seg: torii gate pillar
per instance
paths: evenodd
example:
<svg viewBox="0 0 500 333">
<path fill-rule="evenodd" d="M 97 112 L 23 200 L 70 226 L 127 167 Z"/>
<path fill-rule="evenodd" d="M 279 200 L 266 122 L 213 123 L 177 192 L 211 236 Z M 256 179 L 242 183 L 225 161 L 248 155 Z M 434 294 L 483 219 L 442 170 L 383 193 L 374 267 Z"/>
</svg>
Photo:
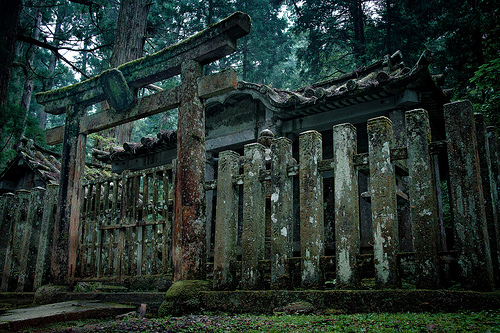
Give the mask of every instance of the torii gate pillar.
<svg viewBox="0 0 500 333">
<path fill-rule="evenodd" d="M 181 101 L 178 111 L 177 150 L 177 158 L 175 192 L 175 217 L 172 233 L 173 275 L 174 281 L 187 280 L 205 279 L 206 244 L 205 229 L 206 218 L 205 203 L 205 191 L 204 186 L 205 182 L 206 160 L 205 137 L 205 107 L 198 95 L 198 88 L 197 81 L 202 75 L 203 66 L 193 60 L 187 60 L 181 64 L 181 80 L 180 97 Z"/>
</svg>

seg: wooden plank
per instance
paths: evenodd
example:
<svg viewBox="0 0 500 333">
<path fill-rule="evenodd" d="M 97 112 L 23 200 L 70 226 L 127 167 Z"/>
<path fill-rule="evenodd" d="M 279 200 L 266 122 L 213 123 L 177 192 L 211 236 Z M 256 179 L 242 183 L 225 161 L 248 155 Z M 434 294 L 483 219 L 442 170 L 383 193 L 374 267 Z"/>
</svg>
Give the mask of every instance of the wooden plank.
<svg viewBox="0 0 500 333">
<path fill-rule="evenodd" d="M 244 13 L 238 12 L 211 26 L 188 39 L 148 56 L 121 65 L 117 68 L 124 76 L 130 89 L 134 89 L 149 84 L 180 74 L 180 64 L 186 60 L 191 59 L 203 65 L 221 58 L 235 51 L 237 39 L 248 34 L 250 30 L 250 17 Z M 46 106 L 46 111 L 52 114 L 61 114 L 65 112 L 65 107 L 72 101 L 78 101 L 83 105 L 91 105 L 104 100 L 106 97 L 99 81 L 99 75 L 71 86 L 42 93 L 36 94 L 37 102 Z"/>
</svg>

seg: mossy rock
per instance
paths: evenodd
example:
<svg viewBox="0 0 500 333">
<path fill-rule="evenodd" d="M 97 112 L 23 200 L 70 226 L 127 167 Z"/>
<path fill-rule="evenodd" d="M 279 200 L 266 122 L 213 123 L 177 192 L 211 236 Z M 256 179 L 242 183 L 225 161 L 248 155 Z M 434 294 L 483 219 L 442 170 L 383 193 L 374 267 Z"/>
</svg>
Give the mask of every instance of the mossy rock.
<svg viewBox="0 0 500 333">
<path fill-rule="evenodd" d="M 158 316 L 179 315 L 187 313 L 199 312 L 202 308 L 203 304 L 202 300 L 199 295 L 199 292 L 204 291 L 211 291 L 211 283 L 203 280 L 188 280 L 184 281 L 179 281 L 174 283 L 168 290 L 165 295 L 165 299 L 158 310 Z"/>
<path fill-rule="evenodd" d="M 55 303 L 60 302 L 64 300 L 66 295 L 70 290 L 70 286 L 54 285 L 45 285 L 38 288 L 35 293 L 34 300 L 35 304 L 42 304 Z"/>
</svg>

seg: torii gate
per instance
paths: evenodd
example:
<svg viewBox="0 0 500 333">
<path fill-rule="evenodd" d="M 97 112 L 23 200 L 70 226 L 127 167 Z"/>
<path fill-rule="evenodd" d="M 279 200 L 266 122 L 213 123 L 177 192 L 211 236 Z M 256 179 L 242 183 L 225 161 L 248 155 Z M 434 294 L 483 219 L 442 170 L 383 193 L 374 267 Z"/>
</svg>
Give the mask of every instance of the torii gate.
<svg viewBox="0 0 500 333">
<path fill-rule="evenodd" d="M 203 100 L 238 88 L 236 72 L 231 69 L 207 76 L 202 76 L 203 65 L 210 63 L 236 51 L 236 41 L 250 32 L 250 17 L 246 14 L 237 12 L 188 39 L 151 55 L 127 63 L 80 83 L 36 95 L 38 103 L 45 105 L 46 113 L 57 114 L 67 113 L 65 126 L 47 130 L 47 144 L 63 143 L 63 153 L 57 218 L 55 222 L 53 254 L 51 269 L 55 282 L 62 283 L 74 277 L 78 244 L 79 216 L 81 187 L 80 178 L 84 171 L 86 138 L 88 134 L 96 132 L 178 107 L 177 160 L 175 194 L 175 215 L 172 234 L 174 280 L 205 279 L 205 175 L 206 163 L 205 136 L 205 109 Z M 134 93 L 135 89 L 181 74 L 181 85 L 137 100 Z M 110 106 L 97 114 L 86 115 L 87 107 L 106 100 Z"/>
</svg>

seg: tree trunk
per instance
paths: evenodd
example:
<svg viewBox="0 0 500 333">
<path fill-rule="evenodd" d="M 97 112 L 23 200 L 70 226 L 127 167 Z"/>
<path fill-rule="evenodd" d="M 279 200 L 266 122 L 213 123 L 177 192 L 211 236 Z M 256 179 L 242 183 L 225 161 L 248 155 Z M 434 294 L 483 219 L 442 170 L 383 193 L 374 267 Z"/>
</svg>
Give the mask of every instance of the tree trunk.
<svg viewBox="0 0 500 333">
<path fill-rule="evenodd" d="M 353 25 L 354 34 L 353 49 L 356 60 L 357 66 L 365 65 L 366 62 L 365 57 L 366 51 L 365 49 L 366 43 L 364 31 L 364 15 L 362 7 L 362 0 L 355 0 L 350 4 L 349 9 Z"/>
<path fill-rule="evenodd" d="M 110 67 L 115 68 L 122 64 L 138 58 L 142 57 L 146 31 L 147 21 L 150 5 L 150 0 L 122 0 L 121 2 L 117 25 L 113 50 L 110 62 Z M 116 127 L 115 130 L 115 137 L 120 145 L 130 140 L 133 126 L 133 121 Z"/>
<path fill-rule="evenodd" d="M 62 5 L 58 6 L 58 11 L 57 15 L 56 24 L 54 32 L 54 36 L 52 45 L 57 48 L 59 46 L 62 32 L 62 24 L 66 16 L 67 9 L 67 5 Z M 54 76 L 55 70 L 57 63 L 57 57 L 53 52 L 50 57 L 50 60 L 48 68 L 49 74 L 49 78 L 44 84 L 44 91 L 52 90 L 54 83 Z M 47 118 L 47 114 L 43 105 L 39 111 L 38 117 L 39 123 L 40 128 L 46 130 Z"/>
<path fill-rule="evenodd" d="M 31 98 L 34 86 L 33 78 L 31 72 L 28 72 L 25 79 L 23 90 L 23 94 L 21 98 L 20 105 L 26 110 L 23 123 L 23 131 L 21 135 L 23 135 L 25 128 L 26 120 L 29 114 Z M 42 16 L 41 10 L 37 10 L 36 14 L 35 21 L 33 28 L 32 37 L 36 40 L 38 40 Z M 30 68 L 34 68 L 33 64 L 38 47 L 33 45 L 29 45 L 28 48 L 26 57 Z"/>
<path fill-rule="evenodd" d="M 16 0 L 14 1 L 4 1 L 0 2 L 0 59 L 2 59 L 0 62 L 0 106 L 5 106 L 8 102 L 8 95 L 12 70 L 12 64 L 14 59 L 16 42 L 16 38 L 19 26 L 19 19 L 22 7 L 22 0 Z"/>
</svg>

